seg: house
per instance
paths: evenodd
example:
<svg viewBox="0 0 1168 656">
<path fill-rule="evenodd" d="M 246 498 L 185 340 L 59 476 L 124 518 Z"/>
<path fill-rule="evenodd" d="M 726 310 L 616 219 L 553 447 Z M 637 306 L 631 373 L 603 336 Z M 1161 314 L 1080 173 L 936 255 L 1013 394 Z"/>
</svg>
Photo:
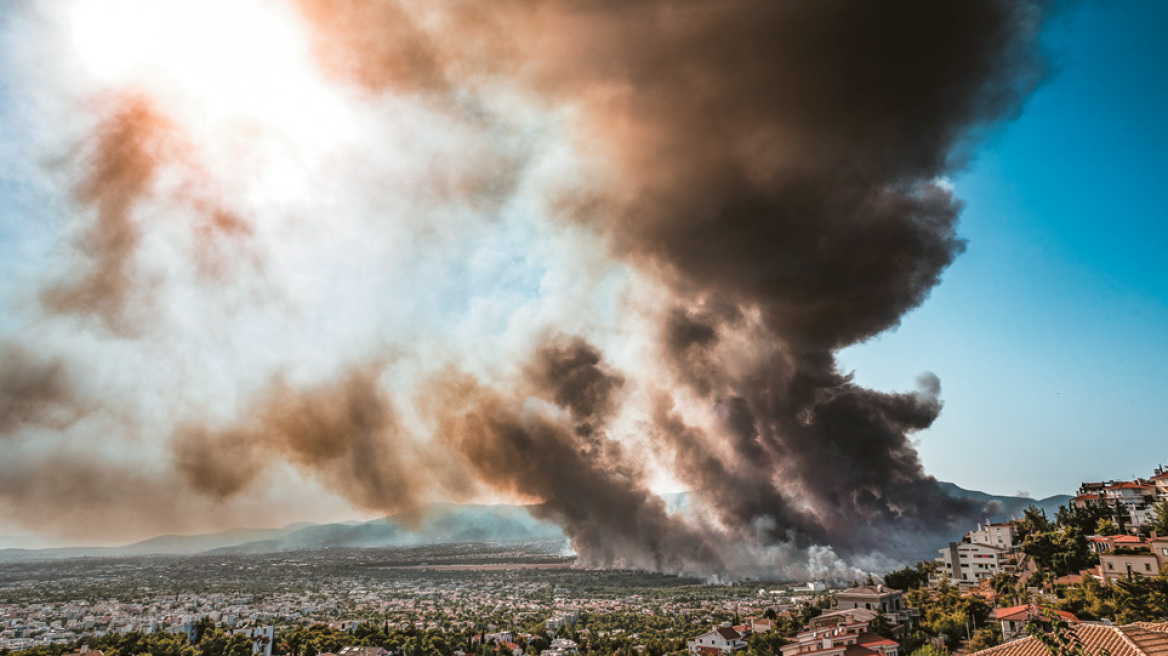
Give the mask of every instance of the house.
<svg viewBox="0 0 1168 656">
<path fill-rule="evenodd" d="M 850 610 L 865 610 L 884 615 L 899 632 L 912 629 L 915 625 L 915 619 L 918 615 L 918 611 L 904 604 L 902 591 L 878 584 L 870 586 L 863 586 L 842 591 L 836 594 L 836 609 L 845 611 Z"/>
<path fill-rule="evenodd" d="M 704 656 L 718 656 L 724 654 L 729 654 L 746 648 L 749 634 L 745 635 L 728 623 L 724 624 L 687 642 L 687 649 L 692 654 Z"/>
<path fill-rule="evenodd" d="M 1157 576 L 1168 563 L 1168 539 L 1160 537 L 1153 531 L 1149 539 L 1128 535 L 1118 536 L 1095 536 L 1090 539 L 1090 544 L 1099 557 L 1098 577 L 1108 586 L 1118 579 L 1127 578 Z"/>
<path fill-rule="evenodd" d="M 837 626 L 843 624 L 869 624 L 880 614 L 876 611 L 859 608 L 828 611 L 810 619 L 808 628 L 814 629 Z"/>
<path fill-rule="evenodd" d="M 1130 579 L 1136 577 L 1154 577 L 1158 575 L 1160 570 L 1160 558 L 1151 552 L 1150 548 L 1126 549 L 1116 552 L 1100 554 L 1100 575 L 1105 584 L 1109 585 L 1120 579 Z"/>
<path fill-rule="evenodd" d="M 571 640 L 557 638 L 552 641 L 549 649 L 541 650 L 541 656 L 564 656 L 570 654 L 578 654 L 578 646 L 576 642 Z M 522 650 L 517 653 L 522 655 Z"/>
<path fill-rule="evenodd" d="M 1111 656 L 1168 656 L 1168 623 L 1139 623 L 1117 626 L 1087 623 L 1072 626 L 1075 636 L 1082 642 L 1085 654 L 1096 654 L 1107 653 Z M 1035 637 L 1030 636 L 974 653 L 970 656 L 1051 656 L 1047 647 Z"/>
<path fill-rule="evenodd" d="M 792 643 L 781 647 L 781 656 L 898 656 L 899 645 L 894 641 L 868 631 L 868 623 L 854 623 L 808 630 L 798 634 Z"/>
<path fill-rule="evenodd" d="M 1115 535 L 1113 536 L 1093 536 L 1089 538 L 1089 546 L 1097 554 L 1112 552 L 1117 549 L 1132 548 L 1139 548 L 1143 546 L 1144 540 L 1137 536 L 1127 535 Z"/>
<path fill-rule="evenodd" d="M 1035 623 L 1049 627 L 1052 614 L 1057 616 L 1064 623 L 1078 623 L 1078 619 L 1070 613 L 1040 607 L 1034 604 L 1027 604 L 1013 607 L 994 609 L 989 618 L 1000 623 L 1003 641 L 1009 641 L 1026 635 L 1026 626 L 1030 623 Z"/>
<path fill-rule="evenodd" d="M 901 611 L 903 606 L 902 591 L 887 587 L 881 584 L 867 586 L 863 586 L 842 591 L 836 594 L 836 606 L 837 610 L 863 609 L 885 614 L 890 614 Z"/>
</svg>

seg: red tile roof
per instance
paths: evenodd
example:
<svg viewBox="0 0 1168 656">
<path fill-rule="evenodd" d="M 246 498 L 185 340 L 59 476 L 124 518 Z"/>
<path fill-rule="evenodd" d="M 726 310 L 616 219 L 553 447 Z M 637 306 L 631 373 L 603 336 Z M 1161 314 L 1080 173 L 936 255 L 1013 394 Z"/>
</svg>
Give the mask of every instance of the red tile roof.
<svg viewBox="0 0 1168 656">
<path fill-rule="evenodd" d="M 1077 618 L 1069 612 L 1041 608 L 1034 604 L 1028 604 L 1005 608 L 995 609 L 991 614 L 992 619 L 999 621 L 1021 621 L 1042 620 L 1046 618 L 1048 613 L 1053 612 L 1057 614 L 1061 620 L 1068 622 L 1078 622 Z"/>
<path fill-rule="evenodd" d="M 719 627 L 715 630 L 721 637 L 729 641 L 741 640 L 742 636 L 739 632 L 732 628 L 724 627 Z"/>
<path fill-rule="evenodd" d="M 1087 653 L 1100 653 L 1100 649 L 1105 649 L 1113 656 L 1168 656 L 1168 623 L 1153 624 L 1139 623 L 1119 627 L 1096 624 L 1077 624 L 1072 629 L 1085 646 Z M 1048 649 L 1039 641 L 1032 636 L 977 652 L 970 656 L 1049 656 Z"/>
</svg>

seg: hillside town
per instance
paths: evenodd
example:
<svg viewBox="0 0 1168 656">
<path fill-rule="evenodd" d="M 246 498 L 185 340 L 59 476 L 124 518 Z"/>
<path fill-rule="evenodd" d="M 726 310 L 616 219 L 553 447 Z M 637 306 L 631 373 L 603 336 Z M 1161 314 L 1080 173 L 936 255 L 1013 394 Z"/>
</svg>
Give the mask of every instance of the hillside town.
<svg viewBox="0 0 1168 656">
<path fill-rule="evenodd" d="M 940 549 L 934 559 L 842 586 L 826 581 L 779 585 L 750 580 L 724 586 L 651 573 L 575 570 L 561 563 L 532 564 L 510 550 L 491 552 L 494 559 L 519 558 L 510 564 L 429 567 L 405 562 L 443 557 L 430 551 L 397 564 L 366 550 L 339 553 L 102 563 L 71 560 L 44 564 L 45 576 L 18 582 L 7 576 L 0 595 L 0 653 L 33 656 L 139 656 L 549 656 L 604 655 L 773 656 L 935 656 L 946 653 L 1003 656 L 1044 656 L 1042 635 L 1072 632 L 1114 656 L 1164 656 L 1168 651 L 1168 482 L 1168 471 L 1158 465 L 1147 478 L 1086 482 L 1052 517 L 1034 505 L 1010 520 L 980 523 Z M 80 594 L 100 569 L 106 590 L 122 590 L 118 598 Z M 293 581 L 314 581 L 297 589 Z"/>
</svg>

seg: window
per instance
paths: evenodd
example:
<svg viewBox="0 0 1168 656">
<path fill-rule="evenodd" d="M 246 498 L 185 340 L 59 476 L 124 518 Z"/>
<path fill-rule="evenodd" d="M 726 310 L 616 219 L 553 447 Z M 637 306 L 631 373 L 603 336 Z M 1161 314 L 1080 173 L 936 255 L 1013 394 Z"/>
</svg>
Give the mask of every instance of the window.
<svg viewBox="0 0 1168 656">
<path fill-rule="evenodd" d="M 1114 570 L 1114 563 L 1109 562 L 1108 565 L 1108 569 L 1110 570 Z"/>
<path fill-rule="evenodd" d="M 1151 571 L 1151 566 L 1149 563 L 1145 563 L 1145 570 L 1147 571 Z"/>
</svg>

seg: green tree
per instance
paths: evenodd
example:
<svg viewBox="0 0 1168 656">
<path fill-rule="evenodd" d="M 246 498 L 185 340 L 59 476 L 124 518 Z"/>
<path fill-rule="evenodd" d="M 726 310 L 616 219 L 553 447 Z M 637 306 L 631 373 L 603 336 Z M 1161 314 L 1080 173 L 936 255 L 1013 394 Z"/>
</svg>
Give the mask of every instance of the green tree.
<svg viewBox="0 0 1168 656">
<path fill-rule="evenodd" d="M 1097 523 L 1094 529 L 1094 534 L 1104 536 L 1109 536 L 1118 535 L 1122 533 L 1113 519 L 1109 518 L 1101 518 Z"/>
<path fill-rule="evenodd" d="M 894 637 L 894 626 L 888 619 L 883 612 L 879 612 L 875 618 L 869 624 L 868 630 L 876 634 L 890 639 Z"/>
<path fill-rule="evenodd" d="M 1023 513 L 1023 517 L 1016 522 L 1017 533 L 1019 538 L 1023 540 L 1031 534 L 1049 532 L 1052 528 L 1051 523 L 1044 510 L 1031 504 Z"/>
<path fill-rule="evenodd" d="M 782 646 L 789 642 L 775 631 L 758 634 L 753 634 L 748 641 L 748 649 L 750 654 L 761 656 L 780 656 Z"/>
<path fill-rule="evenodd" d="M 1168 536 L 1168 499 L 1158 503 L 1153 507 L 1151 515 L 1152 520 L 1151 527 L 1161 536 Z"/>
<path fill-rule="evenodd" d="M 890 572 L 884 575 L 884 580 L 885 584 L 894 589 L 902 590 L 907 590 L 920 587 L 924 585 L 928 582 L 929 572 L 925 562 L 921 562 L 915 567 L 907 566 L 902 569 Z M 936 565 L 930 562 L 929 565 Z"/>
<path fill-rule="evenodd" d="M 1000 572 L 992 577 L 989 582 L 990 587 L 997 594 L 999 598 L 1013 602 L 1017 599 L 1016 581 L 1014 576 L 1004 572 Z"/>
<path fill-rule="evenodd" d="M 974 632 L 972 637 L 966 646 L 967 650 L 971 652 L 980 651 L 1001 644 L 1002 636 L 1000 624 L 992 622 Z"/>
</svg>

